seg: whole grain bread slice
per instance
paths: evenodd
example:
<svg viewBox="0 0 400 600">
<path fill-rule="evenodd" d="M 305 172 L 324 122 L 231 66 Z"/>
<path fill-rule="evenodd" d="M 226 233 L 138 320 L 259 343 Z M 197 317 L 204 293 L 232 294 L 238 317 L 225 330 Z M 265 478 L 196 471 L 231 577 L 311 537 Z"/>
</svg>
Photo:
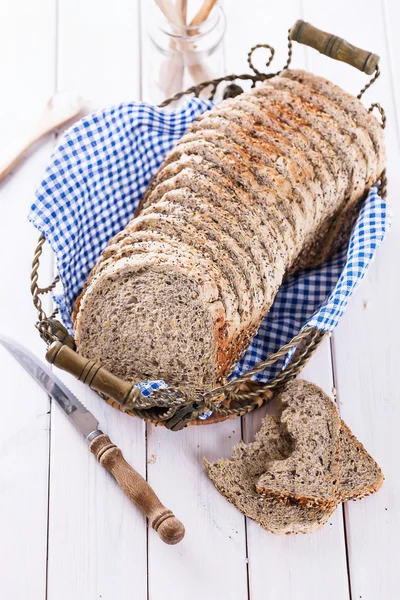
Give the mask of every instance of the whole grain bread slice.
<svg viewBox="0 0 400 600">
<path fill-rule="evenodd" d="M 339 483 L 340 455 L 339 435 L 340 431 L 340 419 L 338 411 L 331 399 L 319 388 L 313 384 L 302 380 L 295 380 L 285 385 L 275 399 L 281 410 L 280 422 L 282 428 L 293 442 L 293 452 L 285 459 L 265 463 L 265 471 L 261 476 L 257 484 L 257 491 L 284 503 L 323 509 L 334 507 L 337 503 L 337 491 Z"/>
<path fill-rule="evenodd" d="M 97 360 L 115 375 L 136 381 L 164 379 L 171 385 L 182 385 L 190 395 L 198 389 L 209 390 L 223 379 L 224 362 L 230 360 L 225 334 L 225 311 L 219 299 L 218 288 L 210 275 L 181 258 L 148 252 L 143 254 L 122 258 L 94 277 L 82 299 L 76 319 L 75 327 L 78 352 Z"/>
<path fill-rule="evenodd" d="M 162 254 L 174 256 L 184 261 L 188 265 L 193 265 L 196 269 L 200 269 L 213 279 L 218 290 L 219 297 L 225 309 L 228 335 L 236 335 L 241 325 L 238 310 L 238 302 L 234 290 L 218 266 L 204 254 L 191 245 L 186 244 L 179 240 L 175 240 L 167 235 L 150 231 L 139 231 L 131 234 L 114 247 L 113 254 L 98 264 L 96 271 L 92 271 L 92 277 L 98 275 L 121 259 L 139 254 L 149 253 Z"/>
</svg>

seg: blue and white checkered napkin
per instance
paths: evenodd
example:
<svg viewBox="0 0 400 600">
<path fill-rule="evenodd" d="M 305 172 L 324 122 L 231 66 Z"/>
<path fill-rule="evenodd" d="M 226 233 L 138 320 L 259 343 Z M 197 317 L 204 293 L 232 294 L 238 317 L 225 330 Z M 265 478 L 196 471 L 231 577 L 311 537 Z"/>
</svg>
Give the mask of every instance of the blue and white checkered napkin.
<svg viewBox="0 0 400 600">
<path fill-rule="evenodd" d="M 65 132 L 51 158 L 44 177 L 36 193 L 36 198 L 28 218 L 47 238 L 57 258 L 57 266 L 63 287 L 63 294 L 55 297 L 63 322 L 71 331 L 72 327 L 70 315 L 75 299 L 81 290 L 93 265 L 111 237 L 121 230 L 131 218 L 152 177 L 162 163 L 165 156 L 197 116 L 212 107 L 212 102 L 194 99 L 172 112 L 142 103 L 126 103 L 97 112 L 84 118 Z M 389 227 L 389 217 L 386 203 L 378 195 L 376 188 L 372 188 L 365 202 L 353 231 L 348 249 L 341 251 L 320 268 L 297 273 L 282 285 L 271 310 L 265 318 L 249 349 L 232 374 L 237 376 L 249 369 L 285 344 L 305 326 L 311 326 L 326 331 L 333 331 L 343 314 L 349 299 L 363 278 Z M 282 363 L 257 376 L 258 381 L 266 381 L 282 368 Z M 140 387 L 146 396 L 162 382 L 144 382 Z"/>
</svg>

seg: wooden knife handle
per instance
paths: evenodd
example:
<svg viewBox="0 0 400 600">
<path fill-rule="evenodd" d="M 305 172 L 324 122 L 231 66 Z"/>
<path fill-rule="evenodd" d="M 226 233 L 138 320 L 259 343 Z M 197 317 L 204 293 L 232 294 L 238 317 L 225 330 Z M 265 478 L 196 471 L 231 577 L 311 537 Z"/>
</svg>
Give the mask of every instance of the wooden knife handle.
<svg viewBox="0 0 400 600">
<path fill-rule="evenodd" d="M 302 20 L 298 20 L 290 31 L 290 38 L 297 42 L 311 47 L 323 54 L 334 59 L 345 62 L 365 73 L 371 75 L 377 68 L 379 61 L 379 56 L 368 51 L 356 47 L 339 37 L 321 30 Z"/>
<path fill-rule="evenodd" d="M 148 483 L 126 462 L 121 451 L 110 439 L 107 435 L 101 434 L 96 437 L 90 442 L 89 449 L 97 458 L 101 465 L 111 473 L 121 488 L 131 500 L 147 517 L 151 526 L 158 534 L 164 542 L 171 545 L 179 543 L 184 538 L 185 530 L 184 525 L 178 520 L 170 510 L 164 507 Z"/>
</svg>

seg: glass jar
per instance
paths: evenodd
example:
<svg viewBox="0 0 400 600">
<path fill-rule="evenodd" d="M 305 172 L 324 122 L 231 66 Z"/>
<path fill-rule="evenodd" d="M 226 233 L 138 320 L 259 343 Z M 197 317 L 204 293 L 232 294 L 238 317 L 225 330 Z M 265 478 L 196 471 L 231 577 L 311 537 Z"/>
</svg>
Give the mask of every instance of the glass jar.
<svg viewBox="0 0 400 600">
<path fill-rule="evenodd" d="M 148 9 L 146 17 L 148 33 L 151 41 L 151 59 L 147 76 L 147 92 L 148 98 L 152 103 L 157 104 L 179 92 L 201 82 L 218 77 L 223 75 L 224 69 L 223 38 L 226 26 L 225 14 L 219 3 L 216 4 L 205 21 L 196 26 L 185 26 L 168 22 L 154 2 L 148 2 Z"/>
</svg>

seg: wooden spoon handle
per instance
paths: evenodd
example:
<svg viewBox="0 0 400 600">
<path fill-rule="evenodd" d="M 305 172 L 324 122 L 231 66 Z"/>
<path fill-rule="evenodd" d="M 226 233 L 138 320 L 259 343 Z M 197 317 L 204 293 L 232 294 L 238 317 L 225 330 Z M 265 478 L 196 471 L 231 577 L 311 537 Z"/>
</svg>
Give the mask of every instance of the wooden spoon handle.
<svg viewBox="0 0 400 600">
<path fill-rule="evenodd" d="M 95 455 L 102 466 L 110 472 L 118 483 L 120 487 L 137 507 L 147 516 L 150 524 L 164 542 L 168 544 L 177 544 L 183 539 L 185 532 L 184 526 L 174 515 L 170 510 L 164 507 L 148 483 L 126 462 L 120 449 L 113 443 L 107 435 L 101 434 L 96 437 L 90 442 L 89 449 Z"/>
</svg>

